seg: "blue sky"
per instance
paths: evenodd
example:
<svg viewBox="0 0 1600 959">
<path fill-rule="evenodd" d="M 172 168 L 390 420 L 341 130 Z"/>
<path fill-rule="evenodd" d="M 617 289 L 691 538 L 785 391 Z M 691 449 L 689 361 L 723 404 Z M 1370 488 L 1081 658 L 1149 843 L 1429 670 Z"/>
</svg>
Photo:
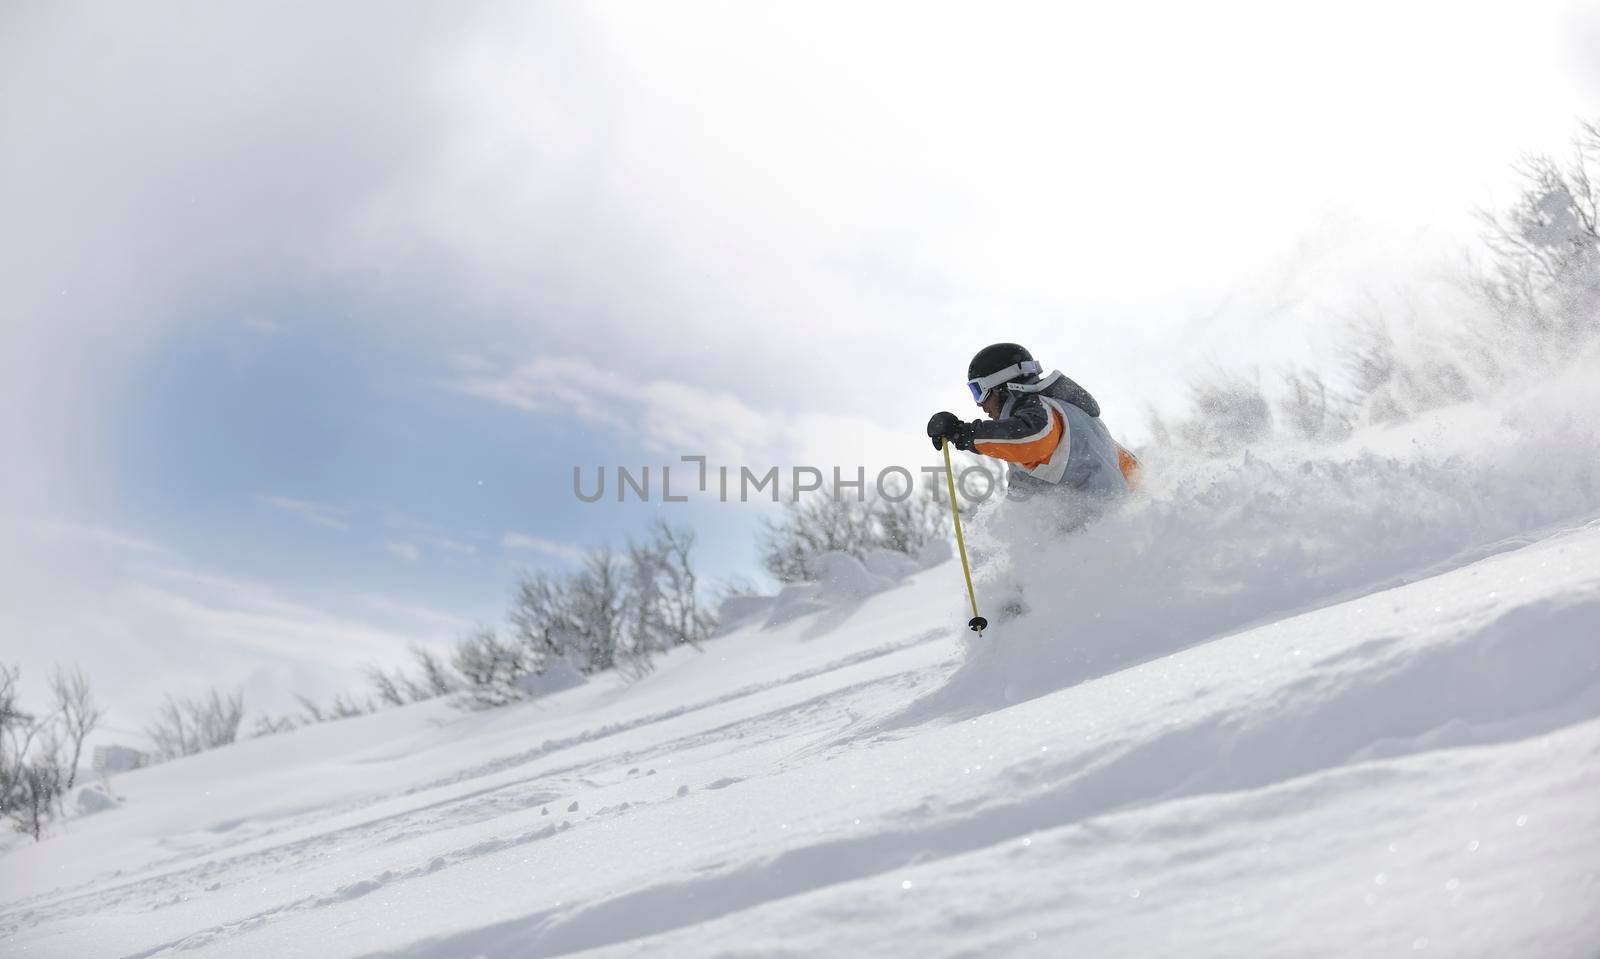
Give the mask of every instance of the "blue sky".
<svg viewBox="0 0 1600 959">
<path fill-rule="evenodd" d="M 449 342 L 376 338 L 346 318 L 364 308 L 330 293 L 251 299 L 247 324 L 217 324 L 202 316 L 180 327 L 135 373 L 112 426 L 119 493 L 110 519 L 160 533 L 162 541 L 208 566 L 214 565 L 336 602 L 340 593 L 395 591 L 488 621 L 500 618 L 515 570 L 569 566 L 579 550 L 598 545 L 622 546 L 656 515 L 701 531 L 707 574 L 716 579 L 755 572 L 750 510 L 725 517 L 709 503 L 660 503 L 660 466 L 669 460 L 645 437 L 556 411 L 540 417 L 463 391 L 461 371 L 442 352 Z M 652 467 L 655 503 L 616 503 L 614 469 Z M 602 466 L 611 478 L 604 501 L 582 504 L 572 492 L 572 467 L 582 467 L 587 489 Z M 693 485 L 693 465 L 678 465 L 676 492 Z"/>
<path fill-rule="evenodd" d="M 1456 263 L 1473 236 L 1472 209 L 1508 199 L 1511 163 L 1526 150 L 1561 150 L 1579 118 L 1600 112 L 1593 5 L 1555 0 L 1532 4 L 1166 4 L 1122 10 L 1022 4 L 340 4 L 331 6 L 10 4 L 0 19 L 0 310 L 9 347 L 0 358 L 0 429 L 12 466 L 0 480 L 0 655 L 36 673 L 57 661 L 80 660 L 128 730 L 166 693 L 240 684 L 260 710 L 354 686 L 362 664 L 398 661 L 409 641 L 444 643 L 475 621 L 500 619 L 517 567 L 558 566 L 595 543 L 621 544 L 657 514 L 695 526 L 709 577 L 754 573 L 757 509 L 727 505 L 579 504 L 571 494 L 571 466 L 659 465 L 696 452 L 733 465 L 916 465 L 932 458 L 919 432 L 931 411 L 963 407 L 965 359 L 992 340 L 1021 340 L 1099 395 L 1114 433 L 1141 442 L 1146 408 L 1171 408 L 1197 367 L 1317 361 L 1330 323 Z"/>
</svg>

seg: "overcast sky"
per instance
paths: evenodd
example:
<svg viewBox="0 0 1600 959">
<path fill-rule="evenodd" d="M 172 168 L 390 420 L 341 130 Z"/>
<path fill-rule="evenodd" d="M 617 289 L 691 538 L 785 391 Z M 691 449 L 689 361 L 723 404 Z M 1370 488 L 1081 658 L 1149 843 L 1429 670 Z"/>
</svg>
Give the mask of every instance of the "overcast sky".
<svg viewBox="0 0 1600 959">
<path fill-rule="evenodd" d="M 163 692 L 242 684 L 256 709 L 350 687 L 361 664 L 396 659 L 412 639 L 444 644 L 472 622 L 499 620 L 517 567 L 559 567 L 588 545 L 621 542 L 656 513 L 697 526 L 704 565 L 716 577 L 754 571 L 753 509 L 702 502 L 656 508 L 575 501 L 571 467 L 674 462 L 683 453 L 748 465 L 927 463 L 921 425 L 942 407 L 975 416 L 963 387 L 965 360 L 987 342 L 1017 339 L 1097 393 L 1114 433 L 1141 442 L 1145 407 L 1178 403 L 1185 374 L 1207 365 L 1313 361 L 1348 305 L 1436 274 L 1471 242 L 1473 208 L 1505 202 L 1522 152 L 1562 150 L 1580 117 L 1600 114 L 1600 20 L 1592 3 L 1064 4 L 573 3 L 561 4 L 11 3 L 0 4 L 0 430 L 8 465 L 0 484 L 0 655 L 37 673 L 51 662 L 80 660 L 130 730 Z"/>
</svg>

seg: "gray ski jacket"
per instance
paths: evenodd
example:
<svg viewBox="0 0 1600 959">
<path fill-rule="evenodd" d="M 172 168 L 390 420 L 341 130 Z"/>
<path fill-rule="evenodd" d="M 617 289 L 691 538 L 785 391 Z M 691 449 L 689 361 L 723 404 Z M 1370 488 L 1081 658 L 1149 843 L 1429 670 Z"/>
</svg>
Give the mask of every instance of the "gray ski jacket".
<svg viewBox="0 0 1600 959">
<path fill-rule="evenodd" d="M 1114 439 L 1099 418 L 1100 406 L 1084 388 L 1057 370 L 1042 378 L 1034 376 L 1004 384 L 1007 395 L 998 420 L 965 422 L 955 440 L 956 447 L 1008 462 L 1008 486 L 1019 495 L 1048 490 L 1072 490 L 1089 499 L 1109 499 L 1125 494 L 1138 483 L 1138 461 Z"/>
</svg>

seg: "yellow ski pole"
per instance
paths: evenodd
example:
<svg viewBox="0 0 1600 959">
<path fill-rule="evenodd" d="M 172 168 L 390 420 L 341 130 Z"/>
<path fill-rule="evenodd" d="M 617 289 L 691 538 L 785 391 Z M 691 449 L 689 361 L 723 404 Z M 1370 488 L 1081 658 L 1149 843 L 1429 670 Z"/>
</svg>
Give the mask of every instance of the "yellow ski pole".
<svg viewBox="0 0 1600 959">
<path fill-rule="evenodd" d="M 980 635 L 988 624 L 987 620 L 979 614 L 972 582 L 957 505 L 956 490 L 948 440 L 941 442 L 947 469 L 947 479 L 957 542 L 970 602 L 974 616 L 968 623 L 969 627 Z"/>
</svg>

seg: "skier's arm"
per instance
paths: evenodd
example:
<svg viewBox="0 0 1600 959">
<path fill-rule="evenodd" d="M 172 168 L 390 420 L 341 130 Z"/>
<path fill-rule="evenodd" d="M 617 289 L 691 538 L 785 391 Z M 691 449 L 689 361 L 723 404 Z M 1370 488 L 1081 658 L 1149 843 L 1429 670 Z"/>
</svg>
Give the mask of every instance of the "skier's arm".
<svg viewBox="0 0 1600 959">
<path fill-rule="evenodd" d="M 1037 397 L 1030 397 L 1017 403 L 1012 415 L 993 421 L 974 421 L 963 425 L 955 440 L 957 448 L 1028 466 L 1048 461 L 1066 436 L 1065 422 Z"/>
</svg>

